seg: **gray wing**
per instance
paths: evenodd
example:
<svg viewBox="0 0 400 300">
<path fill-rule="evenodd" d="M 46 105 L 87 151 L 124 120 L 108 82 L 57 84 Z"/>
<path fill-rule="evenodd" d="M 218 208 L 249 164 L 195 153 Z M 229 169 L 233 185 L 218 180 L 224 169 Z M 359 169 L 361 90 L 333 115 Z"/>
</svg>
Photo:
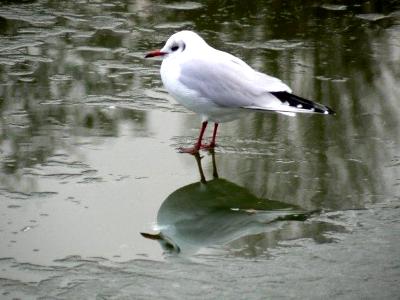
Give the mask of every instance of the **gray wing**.
<svg viewBox="0 0 400 300">
<path fill-rule="evenodd" d="M 206 98 L 221 106 L 229 107 L 264 106 L 269 106 L 279 100 L 270 94 L 271 91 L 277 91 L 290 90 L 287 86 L 278 79 L 255 71 L 243 62 L 239 60 L 229 60 L 221 62 L 215 61 L 208 61 L 196 58 L 188 61 L 181 65 L 181 71 L 179 81 L 188 88 L 197 92 L 200 97 Z"/>
</svg>

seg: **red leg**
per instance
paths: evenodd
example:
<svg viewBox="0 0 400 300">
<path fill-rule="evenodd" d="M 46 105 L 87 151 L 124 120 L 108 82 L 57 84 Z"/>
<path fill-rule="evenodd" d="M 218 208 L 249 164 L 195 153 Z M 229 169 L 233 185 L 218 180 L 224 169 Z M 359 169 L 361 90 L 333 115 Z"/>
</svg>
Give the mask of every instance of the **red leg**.
<svg viewBox="0 0 400 300">
<path fill-rule="evenodd" d="M 198 139 L 196 143 L 193 147 L 186 148 L 182 147 L 179 148 L 179 152 L 184 153 L 194 154 L 198 153 L 201 147 L 201 142 L 203 138 L 204 133 L 208 123 L 209 122 L 205 121 L 202 124 L 202 125 Z"/>
<path fill-rule="evenodd" d="M 214 123 L 214 128 L 212 138 L 210 143 L 209 144 L 205 144 L 201 145 L 201 148 L 204 149 L 211 149 L 215 148 L 216 144 L 216 138 L 218 126 L 218 123 Z"/>
<path fill-rule="evenodd" d="M 218 123 L 214 123 L 214 128 L 212 138 L 212 142 L 211 140 L 210 146 L 212 146 L 214 148 L 216 145 L 216 138 L 218 126 Z"/>
</svg>

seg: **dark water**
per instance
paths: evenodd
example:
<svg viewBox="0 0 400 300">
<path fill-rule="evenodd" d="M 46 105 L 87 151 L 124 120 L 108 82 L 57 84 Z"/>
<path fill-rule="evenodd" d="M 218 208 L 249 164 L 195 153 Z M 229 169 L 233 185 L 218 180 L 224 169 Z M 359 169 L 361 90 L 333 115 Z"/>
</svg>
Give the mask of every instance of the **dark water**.
<svg viewBox="0 0 400 300">
<path fill-rule="evenodd" d="M 400 294 L 400 205 L 400 3 L 396 1 L 359 1 L 348 3 L 321 1 L 213 1 L 188 2 L 112 1 L 44 1 L 2 1 L 0 5 L 0 298 L 103 299 L 195 298 L 290 299 L 394 299 Z M 161 47 L 170 34 L 183 29 L 195 30 L 213 46 L 238 56 L 259 70 L 282 79 L 298 94 L 330 106 L 338 113 L 334 116 L 298 116 L 294 118 L 274 114 L 252 113 L 237 121 L 222 124 L 215 155 L 203 151 L 201 159 L 177 153 L 178 146 L 191 144 L 197 136 L 200 119 L 174 102 L 163 88 L 158 71 L 160 62 L 142 59 L 146 51 Z"/>
</svg>

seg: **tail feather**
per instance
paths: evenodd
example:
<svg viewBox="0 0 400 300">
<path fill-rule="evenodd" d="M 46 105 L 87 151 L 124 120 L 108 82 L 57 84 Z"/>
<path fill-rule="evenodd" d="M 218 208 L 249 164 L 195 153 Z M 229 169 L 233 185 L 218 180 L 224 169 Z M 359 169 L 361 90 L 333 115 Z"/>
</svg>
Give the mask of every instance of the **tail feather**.
<svg viewBox="0 0 400 300">
<path fill-rule="evenodd" d="M 274 96 L 280 100 L 283 104 L 296 109 L 290 111 L 297 112 L 307 112 L 327 114 L 335 114 L 335 112 L 329 107 L 312 101 L 290 93 L 283 91 L 279 92 L 269 92 Z"/>
</svg>

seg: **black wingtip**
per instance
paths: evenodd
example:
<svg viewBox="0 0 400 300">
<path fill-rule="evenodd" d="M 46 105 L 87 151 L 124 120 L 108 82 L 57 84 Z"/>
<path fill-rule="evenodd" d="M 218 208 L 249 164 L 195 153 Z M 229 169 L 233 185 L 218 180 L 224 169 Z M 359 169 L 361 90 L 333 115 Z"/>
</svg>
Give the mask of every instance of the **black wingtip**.
<svg viewBox="0 0 400 300">
<path fill-rule="evenodd" d="M 329 107 L 327 106 L 325 106 L 327 109 L 329 115 L 336 115 L 336 111 L 335 111 Z"/>
<path fill-rule="evenodd" d="M 336 115 L 336 111 L 335 111 L 329 107 L 328 106 L 317 103 L 316 104 L 323 107 L 324 107 L 325 111 L 324 110 L 324 114 L 331 115 Z"/>
<path fill-rule="evenodd" d="M 335 115 L 336 113 L 334 110 L 327 106 L 312 101 L 293 94 L 287 92 L 281 91 L 283 92 L 271 92 L 271 94 L 275 96 L 277 98 L 283 103 L 285 103 L 292 107 L 300 108 L 313 112 L 323 114 Z"/>
</svg>

